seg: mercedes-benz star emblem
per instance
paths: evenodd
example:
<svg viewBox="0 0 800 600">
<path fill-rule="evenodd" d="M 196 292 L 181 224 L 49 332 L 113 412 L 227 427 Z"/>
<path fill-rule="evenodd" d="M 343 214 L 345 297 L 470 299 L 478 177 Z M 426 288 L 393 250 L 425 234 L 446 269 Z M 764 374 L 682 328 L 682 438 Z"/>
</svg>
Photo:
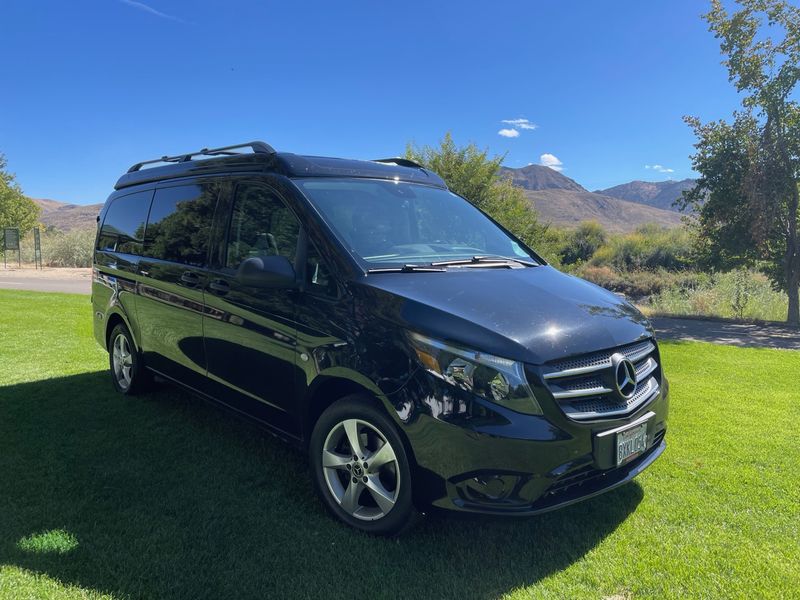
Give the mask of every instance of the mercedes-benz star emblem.
<svg viewBox="0 0 800 600">
<path fill-rule="evenodd" d="M 620 354 L 616 354 L 611 358 L 615 368 L 615 378 L 616 390 L 621 397 L 626 400 L 630 399 L 634 394 L 636 390 L 636 371 L 632 362 Z"/>
</svg>

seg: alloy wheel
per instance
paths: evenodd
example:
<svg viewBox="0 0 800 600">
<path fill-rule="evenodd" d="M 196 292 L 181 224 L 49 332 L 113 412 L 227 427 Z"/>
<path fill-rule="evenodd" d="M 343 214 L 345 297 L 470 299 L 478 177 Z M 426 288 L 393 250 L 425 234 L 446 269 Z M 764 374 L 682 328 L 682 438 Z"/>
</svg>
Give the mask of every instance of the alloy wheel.
<svg viewBox="0 0 800 600">
<path fill-rule="evenodd" d="M 133 358 L 129 342 L 125 334 L 119 333 L 113 341 L 112 356 L 113 368 L 114 376 L 119 386 L 122 390 L 126 390 L 130 388 L 132 381 Z"/>
<path fill-rule="evenodd" d="M 370 521 L 377 520 L 385 516 L 394 508 L 399 496 L 401 482 L 398 460 L 394 450 L 384 434 L 373 425 L 360 419 L 346 419 L 336 424 L 327 435 L 322 450 L 322 464 L 324 477 L 331 494 L 345 512 L 355 518 Z"/>
</svg>

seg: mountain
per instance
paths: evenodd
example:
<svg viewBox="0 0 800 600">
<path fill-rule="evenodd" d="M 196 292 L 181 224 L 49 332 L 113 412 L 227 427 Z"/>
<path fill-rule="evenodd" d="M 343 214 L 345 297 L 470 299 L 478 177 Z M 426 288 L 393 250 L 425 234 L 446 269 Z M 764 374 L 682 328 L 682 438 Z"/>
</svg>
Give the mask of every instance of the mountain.
<svg viewBox="0 0 800 600">
<path fill-rule="evenodd" d="M 102 208 L 103 204 L 79 205 L 71 204 L 48 199 L 32 199 L 41 209 L 40 221 L 46 226 L 50 226 L 63 231 L 96 227 L 96 219 Z"/>
<path fill-rule="evenodd" d="M 693 178 L 677 181 L 672 180 L 657 182 L 634 181 L 602 190 L 597 190 L 596 193 L 667 210 L 677 211 L 677 207 L 673 205 L 683 192 L 693 188 L 696 182 Z"/>
<path fill-rule="evenodd" d="M 608 231 L 619 233 L 630 232 L 645 224 L 652 223 L 665 227 L 675 227 L 681 225 L 681 217 L 679 213 L 586 191 L 582 192 L 558 189 L 549 189 L 536 191 L 526 190 L 525 195 L 532 204 L 543 221 L 564 227 L 574 227 L 587 220 L 597 221 Z"/>
<path fill-rule="evenodd" d="M 533 204 L 543 221 L 559 226 L 573 227 L 586 220 L 595 220 L 611 232 L 629 232 L 646 223 L 654 223 L 667 227 L 674 227 L 681 224 L 681 215 L 676 212 L 595 192 L 590 192 L 568 177 L 548 167 L 537 165 L 531 165 L 519 169 L 501 168 L 501 176 L 510 177 L 515 185 L 523 188 L 528 199 Z"/>
<path fill-rule="evenodd" d="M 499 175 L 502 177 L 511 177 L 513 184 L 527 190 L 563 189 L 579 192 L 586 192 L 587 190 L 571 179 L 559 172 L 546 166 L 536 165 L 531 165 L 517 169 L 501 167 Z"/>
</svg>

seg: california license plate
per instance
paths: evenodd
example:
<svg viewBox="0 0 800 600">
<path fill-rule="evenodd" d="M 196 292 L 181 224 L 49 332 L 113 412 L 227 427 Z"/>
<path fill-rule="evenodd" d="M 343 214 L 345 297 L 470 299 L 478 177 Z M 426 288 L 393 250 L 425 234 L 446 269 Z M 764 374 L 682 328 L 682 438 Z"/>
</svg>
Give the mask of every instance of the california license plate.
<svg viewBox="0 0 800 600">
<path fill-rule="evenodd" d="M 619 466 L 637 456 L 646 450 L 647 440 L 647 424 L 645 423 L 633 428 L 617 433 L 616 439 L 617 457 L 616 464 Z"/>
</svg>

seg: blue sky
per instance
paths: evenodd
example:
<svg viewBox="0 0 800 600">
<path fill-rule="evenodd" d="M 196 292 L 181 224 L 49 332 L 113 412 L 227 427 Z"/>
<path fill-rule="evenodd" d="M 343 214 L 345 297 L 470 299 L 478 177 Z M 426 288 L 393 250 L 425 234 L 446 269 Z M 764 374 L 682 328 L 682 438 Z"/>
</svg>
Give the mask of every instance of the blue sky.
<svg viewBox="0 0 800 600">
<path fill-rule="evenodd" d="M 449 130 L 460 144 L 472 141 L 494 154 L 507 153 L 506 165 L 516 167 L 547 161 L 589 189 L 602 188 L 635 179 L 658 180 L 691 177 L 692 133 L 680 118 L 688 113 L 706 120 L 728 117 L 739 101 L 720 62 L 719 46 L 699 16 L 709 5 L 701 0 L 663 0 L 472 2 L 384 2 L 352 0 L 320 2 L 128 0 L 5 0 L 2 11 L 4 23 L 0 44 L 5 81 L 0 97 L 0 148 L 28 196 L 80 203 L 102 202 L 123 170 L 141 159 L 260 138 L 285 151 L 359 158 L 385 157 L 402 153 L 408 141 L 433 145 Z M 515 130 L 517 137 L 503 137 L 500 130 Z"/>
</svg>

